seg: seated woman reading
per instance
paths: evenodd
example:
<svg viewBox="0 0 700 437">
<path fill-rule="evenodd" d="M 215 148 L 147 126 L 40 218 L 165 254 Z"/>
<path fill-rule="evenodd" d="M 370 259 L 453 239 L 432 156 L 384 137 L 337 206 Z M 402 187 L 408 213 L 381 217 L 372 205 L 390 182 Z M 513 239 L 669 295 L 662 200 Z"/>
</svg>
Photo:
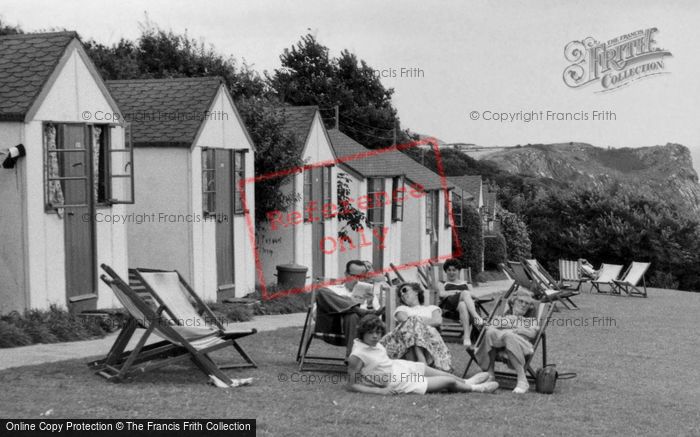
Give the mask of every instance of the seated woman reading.
<svg viewBox="0 0 700 437">
<path fill-rule="evenodd" d="M 385 348 L 378 342 L 385 332 L 385 326 L 377 315 L 367 315 L 360 320 L 357 333 L 358 338 L 354 340 L 353 348 L 348 360 L 348 389 L 359 392 L 386 395 L 410 393 L 421 394 L 444 391 L 453 392 L 475 392 L 490 393 L 498 389 L 498 383 L 494 381 L 487 382 L 488 376 L 486 372 L 479 373 L 466 380 L 445 372 L 431 368 L 420 362 L 390 359 Z"/>
<path fill-rule="evenodd" d="M 513 392 L 519 394 L 527 393 L 529 387 L 525 370 L 526 356 L 531 355 L 534 351 L 532 343 L 538 331 L 538 322 L 536 317 L 526 317 L 534 312 L 537 302 L 526 291 L 519 291 L 509 300 L 510 308 L 504 316 L 494 318 L 486 328 L 481 342 L 477 347 L 475 355 L 481 368 L 488 372 L 490 381 L 495 381 L 495 364 L 497 352 L 504 349 L 506 353 L 508 366 L 515 370 L 517 377 L 517 383 Z"/>
<path fill-rule="evenodd" d="M 399 358 L 421 362 L 434 368 L 448 372 L 452 370 L 450 353 L 440 334 L 435 327 L 440 326 L 442 322 L 441 309 L 433 305 L 423 306 L 424 298 L 424 292 L 418 283 L 404 283 L 397 288 L 398 300 L 401 304 L 393 313 L 397 324 L 394 330 L 381 339 L 381 344 L 385 347 L 390 358 L 395 359 Z"/>
<path fill-rule="evenodd" d="M 459 274 L 461 269 L 461 265 L 459 261 L 455 259 L 449 259 L 444 263 L 443 268 L 446 275 L 446 280 L 440 291 L 439 296 L 440 298 L 439 305 L 445 318 L 460 320 L 464 330 L 463 343 L 466 347 L 471 347 L 472 325 L 480 326 L 483 324 L 483 320 L 478 314 L 473 300 L 469 290 L 469 285 L 464 281 L 459 279 Z"/>
</svg>

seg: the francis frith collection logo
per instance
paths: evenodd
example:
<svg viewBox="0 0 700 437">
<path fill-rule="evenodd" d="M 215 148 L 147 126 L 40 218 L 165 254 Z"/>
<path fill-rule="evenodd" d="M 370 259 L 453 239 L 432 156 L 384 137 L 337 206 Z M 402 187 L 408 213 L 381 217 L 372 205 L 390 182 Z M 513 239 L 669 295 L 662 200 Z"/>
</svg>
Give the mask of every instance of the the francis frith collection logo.
<svg viewBox="0 0 700 437">
<path fill-rule="evenodd" d="M 565 46 L 565 57 L 571 64 L 564 70 L 563 79 L 566 85 L 572 88 L 577 88 L 596 83 L 602 88 L 596 92 L 607 92 L 628 85 L 636 80 L 655 75 L 667 73 L 664 58 L 672 56 L 671 52 L 656 46 L 655 35 L 659 30 L 656 28 L 648 28 L 619 36 L 604 42 L 600 42 L 591 37 L 586 38 L 581 41 L 572 41 Z"/>
</svg>

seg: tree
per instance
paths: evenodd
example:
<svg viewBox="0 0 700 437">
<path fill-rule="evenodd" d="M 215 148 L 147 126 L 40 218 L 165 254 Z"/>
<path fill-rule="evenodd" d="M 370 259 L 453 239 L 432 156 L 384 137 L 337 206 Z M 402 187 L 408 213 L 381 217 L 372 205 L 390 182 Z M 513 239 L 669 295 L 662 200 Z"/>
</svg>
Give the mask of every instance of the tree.
<svg viewBox="0 0 700 437">
<path fill-rule="evenodd" d="M 283 51 L 280 57 L 282 67 L 267 76 L 268 83 L 281 101 L 294 105 L 318 105 L 324 114 L 324 118 L 327 128 L 335 125 L 334 107 L 339 106 L 339 129 L 360 143 L 371 148 L 387 147 L 392 144 L 393 128 L 397 128 L 397 142 L 404 142 L 409 139 L 406 133 L 400 131 L 397 113 L 390 100 L 394 89 L 384 87 L 374 69 L 345 49 L 338 58 L 330 57 L 328 48 L 319 43 L 312 34 L 303 35 L 297 44 Z"/>
<path fill-rule="evenodd" d="M 9 35 L 22 34 L 24 33 L 22 29 L 18 26 L 15 26 L 7 24 L 3 21 L 1 17 L 0 18 L 0 35 Z"/>
</svg>

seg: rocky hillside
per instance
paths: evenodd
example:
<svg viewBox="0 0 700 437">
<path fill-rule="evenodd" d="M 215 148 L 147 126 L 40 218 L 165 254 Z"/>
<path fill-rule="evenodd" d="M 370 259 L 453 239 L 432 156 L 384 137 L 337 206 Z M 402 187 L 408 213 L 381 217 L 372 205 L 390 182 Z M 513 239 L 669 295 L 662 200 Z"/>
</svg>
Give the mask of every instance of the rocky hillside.
<svg viewBox="0 0 700 437">
<path fill-rule="evenodd" d="M 678 204 L 688 211 L 700 215 L 700 187 L 697 174 L 693 168 L 689 149 L 679 144 L 638 148 L 601 148 L 583 143 L 566 143 L 560 144 L 518 146 L 487 155 L 481 159 L 495 162 L 501 169 L 514 174 L 548 178 L 568 183 L 600 186 L 617 182 L 648 191 L 665 198 L 677 200 Z"/>
</svg>

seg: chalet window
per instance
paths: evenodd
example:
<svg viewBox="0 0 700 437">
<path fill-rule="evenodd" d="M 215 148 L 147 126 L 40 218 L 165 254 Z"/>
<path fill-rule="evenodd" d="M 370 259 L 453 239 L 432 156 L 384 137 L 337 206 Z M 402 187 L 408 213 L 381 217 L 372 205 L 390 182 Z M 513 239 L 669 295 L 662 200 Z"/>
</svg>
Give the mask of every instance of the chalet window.
<svg viewBox="0 0 700 437">
<path fill-rule="evenodd" d="M 50 210 L 88 206 L 92 203 L 105 205 L 120 203 L 133 203 L 134 188 L 133 183 L 133 152 L 129 124 L 125 129 L 125 148 L 113 149 L 110 141 L 111 129 L 109 125 L 90 125 L 46 123 L 43 130 L 44 156 L 44 183 L 45 209 Z"/>
<path fill-rule="evenodd" d="M 444 196 L 441 192 L 440 195 L 445 199 L 444 216 L 444 227 L 447 228 L 451 226 L 450 220 L 450 216 L 451 208 L 454 208 L 454 204 L 451 197 L 450 193 L 452 192 L 448 191 L 446 196 Z"/>
<path fill-rule="evenodd" d="M 438 199 L 439 191 L 430 191 L 426 193 L 426 233 L 433 235 L 437 235 L 437 228 L 438 206 Z"/>
<path fill-rule="evenodd" d="M 386 193 L 384 187 L 384 178 L 368 178 L 368 201 L 367 203 L 368 221 L 371 226 L 377 226 L 381 227 L 384 223 L 384 206 Z"/>
<path fill-rule="evenodd" d="M 133 147 L 131 125 L 127 123 L 124 128 L 124 133 L 125 137 L 124 148 L 114 149 L 110 143 L 105 139 L 106 144 L 108 144 L 107 151 L 108 150 L 106 166 L 109 170 L 106 176 L 109 179 L 105 193 L 109 193 L 107 202 L 111 204 L 134 204 L 134 198 L 133 154 Z M 103 134 L 108 133 L 103 128 Z"/>
<path fill-rule="evenodd" d="M 313 184 L 313 169 L 309 168 L 303 172 L 303 203 L 308 206 L 309 202 L 313 201 L 312 196 L 313 192 L 312 188 Z M 304 208 L 304 221 L 310 221 L 312 216 L 313 212 L 310 208 Z"/>
<path fill-rule="evenodd" d="M 392 222 L 403 221 L 403 201 L 405 193 L 404 188 L 404 182 L 403 177 L 399 176 L 392 179 Z"/>
<path fill-rule="evenodd" d="M 459 228 L 463 227 L 463 202 L 462 197 L 458 193 L 453 191 L 452 194 L 452 213 L 454 221 L 454 225 Z"/>
<path fill-rule="evenodd" d="M 234 214 L 243 214 L 245 210 L 242 199 L 243 193 L 245 189 L 245 185 L 241 185 L 245 178 L 245 156 L 246 151 L 233 151 L 234 161 Z"/>
<path fill-rule="evenodd" d="M 332 203 L 332 166 L 328 166 L 322 168 L 323 190 L 323 198 L 322 205 L 319 206 L 319 210 L 322 211 L 329 205 Z M 331 217 L 327 214 L 319 213 L 323 220 L 324 216 L 326 220 Z"/>
<path fill-rule="evenodd" d="M 202 163 L 202 204 L 203 212 L 205 215 L 216 214 L 216 183 L 215 172 L 214 149 L 203 148 L 202 151 L 202 155 L 201 159 Z"/>
</svg>

